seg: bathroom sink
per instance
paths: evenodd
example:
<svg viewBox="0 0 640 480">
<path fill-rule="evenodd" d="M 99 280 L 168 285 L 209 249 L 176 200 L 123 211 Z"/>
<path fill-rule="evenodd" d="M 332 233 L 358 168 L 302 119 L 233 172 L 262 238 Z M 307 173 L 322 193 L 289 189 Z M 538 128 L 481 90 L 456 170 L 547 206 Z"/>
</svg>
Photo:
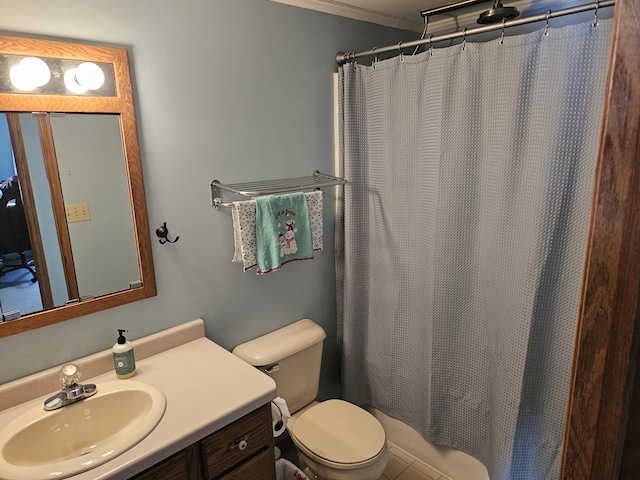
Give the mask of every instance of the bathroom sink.
<svg viewBox="0 0 640 480">
<path fill-rule="evenodd" d="M 41 403 L 11 421 L 0 433 L 0 478 L 36 480 L 40 479 L 65 478 L 96 467 L 123 453 L 146 437 L 157 425 L 164 414 L 166 403 L 165 395 L 158 389 L 145 383 L 127 380 L 98 384 L 97 395 L 53 411 L 45 411 Z"/>
</svg>

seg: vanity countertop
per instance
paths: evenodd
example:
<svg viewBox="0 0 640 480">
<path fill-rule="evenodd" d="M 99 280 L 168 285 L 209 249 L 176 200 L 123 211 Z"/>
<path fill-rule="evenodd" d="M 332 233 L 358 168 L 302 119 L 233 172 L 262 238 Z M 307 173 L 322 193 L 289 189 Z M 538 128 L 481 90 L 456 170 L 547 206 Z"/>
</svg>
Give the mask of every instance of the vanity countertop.
<svg viewBox="0 0 640 480">
<path fill-rule="evenodd" d="M 93 469 L 69 478 L 80 480 L 91 480 L 115 478 L 121 479 L 131 477 L 271 401 L 276 397 L 276 387 L 272 379 L 205 337 L 202 320 L 195 321 L 133 342 L 135 350 L 137 373 L 130 379 L 156 386 L 164 392 L 167 404 L 163 418 L 151 433 L 128 451 Z M 0 397 L 12 398 L 13 406 L 0 405 L 0 430 L 20 414 L 38 404 L 57 391 L 59 382 L 57 378 L 59 367 L 0 386 Z M 113 368 L 111 349 L 74 362 L 83 374 L 80 383 L 97 383 L 99 393 L 100 383 L 118 381 Z M 38 392 L 38 397 L 23 398 L 27 391 Z M 45 384 L 48 388 L 40 397 Z"/>
</svg>

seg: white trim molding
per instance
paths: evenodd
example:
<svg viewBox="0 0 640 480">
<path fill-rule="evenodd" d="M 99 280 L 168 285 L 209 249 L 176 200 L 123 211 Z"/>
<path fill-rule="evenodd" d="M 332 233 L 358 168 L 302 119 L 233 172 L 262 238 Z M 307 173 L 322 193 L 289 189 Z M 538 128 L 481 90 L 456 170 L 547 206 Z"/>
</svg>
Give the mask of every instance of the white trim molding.
<svg viewBox="0 0 640 480">
<path fill-rule="evenodd" d="M 415 9 L 411 7 L 410 2 L 386 2 L 385 12 L 354 5 L 348 2 L 331 0 L 270 0 L 275 2 L 348 18 L 400 29 L 422 33 L 424 29 L 424 21 L 420 14 L 422 10 L 429 8 L 427 1 L 415 0 Z M 457 16 L 455 12 L 436 16 L 430 19 L 428 31 L 432 33 L 455 29 L 457 27 L 475 24 L 479 13 L 492 6 L 493 0 L 487 0 L 486 5 L 480 4 L 459 10 Z M 572 0 L 503 0 L 504 5 L 518 8 L 521 13 L 539 13 L 543 11 L 564 8 L 584 4 L 585 0 L 580 1 Z M 456 0 L 441 0 L 432 3 L 431 8 L 441 5 L 453 4 Z M 406 11 L 415 11 L 415 16 L 407 17 Z M 357 4 L 363 4 L 360 0 Z"/>
</svg>

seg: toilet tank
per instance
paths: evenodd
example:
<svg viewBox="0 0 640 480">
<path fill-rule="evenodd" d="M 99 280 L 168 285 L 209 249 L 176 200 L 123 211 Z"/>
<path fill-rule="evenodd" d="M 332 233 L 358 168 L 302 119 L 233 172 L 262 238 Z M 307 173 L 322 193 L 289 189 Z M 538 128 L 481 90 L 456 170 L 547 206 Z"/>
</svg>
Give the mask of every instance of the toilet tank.
<svg viewBox="0 0 640 480">
<path fill-rule="evenodd" d="M 272 377 L 276 384 L 277 395 L 285 400 L 291 414 L 297 411 L 310 403 L 316 398 L 318 391 L 323 341 L 326 335 L 323 329 L 310 319 L 304 319 L 242 344 L 234 348 L 232 353 Z"/>
</svg>

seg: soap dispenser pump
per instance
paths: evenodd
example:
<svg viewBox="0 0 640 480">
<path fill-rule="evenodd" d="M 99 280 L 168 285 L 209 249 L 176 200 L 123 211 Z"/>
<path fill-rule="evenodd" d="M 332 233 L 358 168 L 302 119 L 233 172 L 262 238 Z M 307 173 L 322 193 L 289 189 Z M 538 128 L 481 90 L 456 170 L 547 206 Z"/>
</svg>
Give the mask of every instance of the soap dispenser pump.
<svg viewBox="0 0 640 480">
<path fill-rule="evenodd" d="M 117 343 L 112 347 L 115 371 L 118 378 L 125 379 L 133 376 L 136 372 L 135 360 L 134 356 L 133 345 L 131 342 L 127 341 L 123 334 L 129 331 L 122 329 L 118 329 L 119 337 L 118 335 Z"/>
</svg>

